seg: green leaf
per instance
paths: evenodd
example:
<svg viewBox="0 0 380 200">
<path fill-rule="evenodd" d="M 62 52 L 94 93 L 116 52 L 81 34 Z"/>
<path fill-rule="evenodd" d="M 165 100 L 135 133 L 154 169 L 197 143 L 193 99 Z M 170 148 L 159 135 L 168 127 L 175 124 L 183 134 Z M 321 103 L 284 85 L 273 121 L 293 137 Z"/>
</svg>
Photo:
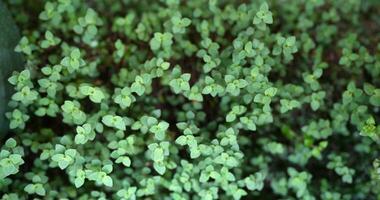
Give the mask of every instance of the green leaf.
<svg viewBox="0 0 380 200">
<path fill-rule="evenodd" d="M 122 117 L 115 115 L 106 115 L 102 117 L 102 121 L 106 126 L 111 127 L 124 131 L 126 130 L 126 125 Z"/>
<path fill-rule="evenodd" d="M 234 113 L 230 113 L 228 114 L 227 114 L 226 118 L 226 122 L 231 122 L 235 120 L 236 119 L 236 115 Z"/>
<path fill-rule="evenodd" d="M 114 186 L 113 185 L 113 181 L 111 177 L 109 176 L 104 176 L 102 179 L 102 183 L 107 186 L 110 187 Z"/>
<path fill-rule="evenodd" d="M 16 140 L 12 139 L 14 138 L 10 138 L 5 142 L 5 146 L 9 148 L 15 148 L 17 144 Z"/>
<path fill-rule="evenodd" d="M 25 186 L 24 191 L 28 193 L 28 194 L 32 194 L 35 193 L 35 186 L 33 184 L 29 184 Z"/>
<path fill-rule="evenodd" d="M 374 95 L 370 97 L 370 102 L 373 106 L 380 107 L 380 90 L 378 91 L 374 94 Z"/>
<path fill-rule="evenodd" d="M 166 169 L 165 164 L 164 166 L 163 162 L 155 162 L 153 165 L 154 169 L 161 175 L 163 175 L 165 173 Z"/>
<path fill-rule="evenodd" d="M 277 89 L 272 87 L 266 89 L 264 94 L 267 96 L 271 97 L 275 96 L 276 92 L 277 94 Z"/>
<path fill-rule="evenodd" d="M 186 136 L 182 135 L 176 139 L 176 143 L 182 146 L 185 145 L 186 145 L 187 141 Z"/>
<path fill-rule="evenodd" d="M 118 158 L 117 157 L 116 163 L 122 163 L 124 166 L 129 167 L 130 167 L 131 163 L 131 161 L 129 157 L 127 156 L 122 156 Z"/>
<path fill-rule="evenodd" d="M 86 142 L 86 136 L 82 134 L 78 134 L 76 135 L 74 140 L 76 144 L 85 144 Z"/>
<path fill-rule="evenodd" d="M 264 186 L 263 180 L 264 182 L 265 176 L 261 173 L 259 172 L 244 179 L 246 186 L 249 190 L 262 190 Z"/>
<path fill-rule="evenodd" d="M 200 150 L 196 147 L 190 147 L 190 157 L 193 159 L 198 158 L 200 155 L 201 154 Z"/>
<path fill-rule="evenodd" d="M 43 186 L 41 185 L 43 184 L 36 184 L 35 187 L 35 193 L 41 196 L 45 196 L 46 194 L 46 192 Z"/>
<path fill-rule="evenodd" d="M 77 188 L 81 187 L 84 183 L 85 179 L 81 177 L 77 177 L 76 179 L 75 177 L 74 183 L 76 188 Z"/>
</svg>

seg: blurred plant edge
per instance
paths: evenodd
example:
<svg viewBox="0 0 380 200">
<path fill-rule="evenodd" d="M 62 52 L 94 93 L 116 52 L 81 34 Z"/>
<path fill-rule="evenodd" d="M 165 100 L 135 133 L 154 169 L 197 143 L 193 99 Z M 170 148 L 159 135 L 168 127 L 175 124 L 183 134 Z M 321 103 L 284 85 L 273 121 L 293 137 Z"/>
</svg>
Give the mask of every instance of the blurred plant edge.
<svg viewBox="0 0 380 200">
<path fill-rule="evenodd" d="M 12 88 L 9 84 L 7 80 L 8 78 L 14 70 L 19 70 L 23 65 L 23 59 L 21 54 L 15 52 L 14 49 L 18 42 L 20 38 L 20 34 L 18 28 L 15 23 L 12 17 L 5 4 L 0 0 L 0 25 L 1 29 L 0 34 L 0 140 L 7 134 L 8 130 L 8 121 L 5 114 L 8 110 L 8 103 L 10 96 L 12 92 Z"/>
</svg>

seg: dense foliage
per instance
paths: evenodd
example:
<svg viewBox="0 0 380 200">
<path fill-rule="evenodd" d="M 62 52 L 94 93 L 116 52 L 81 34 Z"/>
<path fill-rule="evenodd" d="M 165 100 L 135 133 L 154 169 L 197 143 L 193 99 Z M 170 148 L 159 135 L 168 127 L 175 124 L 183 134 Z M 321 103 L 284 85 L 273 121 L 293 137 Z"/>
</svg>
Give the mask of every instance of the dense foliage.
<svg viewBox="0 0 380 200">
<path fill-rule="evenodd" d="M 11 75 L 14 70 L 18 70 L 23 69 L 23 62 L 22 55 L 14 51 L 15 46 L 17 45 L 20 38 L 20 34 L 14 21 L 11 15 L 3 1 L 0 1 L 0 25 L 1 29 L 0 34 L 0 106 L 0 137 L 6 133 L 8 129 L 8 123 L 5 114 L 8 110 L 7 109 L 7 103 L 10 99 L 10 95 L 7 95 L 13 92 L 12 86 L 8 84 L 7 78 Z"/>
<path fill-rule="evenodd" d="M 26 56 L 25 70 L 14 73 L 8 80 L 16 89 L 9 104 L 13 111 L 7 113 L 11 130 L 4 139 L 0 154 L 0 189 L 3 199 L 189 199 L 279 199 L 368 200 L 380 198 L 379 169 L 380 102 L 380 2 L 367 0 L 240 0 L 155 0 L 85 1 L 73 0 L 35 1 L 9 0 L 8 4 L 24 35 L 15 50 Z"/>
</svg>

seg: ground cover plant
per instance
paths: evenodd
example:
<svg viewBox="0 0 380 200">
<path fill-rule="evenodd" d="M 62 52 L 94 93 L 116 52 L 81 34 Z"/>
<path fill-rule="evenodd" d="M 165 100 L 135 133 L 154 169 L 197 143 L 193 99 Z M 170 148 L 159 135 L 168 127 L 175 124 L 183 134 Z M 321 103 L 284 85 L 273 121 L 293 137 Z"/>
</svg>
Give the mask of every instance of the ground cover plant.
<svg viewBox="0 0 380 200">
<path fill-rule="evenodd" d="M 244 199 L 363 200 L 380 199 L 379 173 L 380 93 L 380 2 L 375 0 L 266 0 L 235 1 L 229 0 L 158 0 L 82 1 L 76 0 L 34 1 L 8 0 L 7 4 L 23 35 L 15 49 L 25 56 L 24 69 L 14 72 L 8 80 L 14 89 L 6 115 L 9 120 L 9 133 L 3 135 L 0 156 L 0 191 L 2 199 L 167 199 L 181 200 Z"/>
</svg>

